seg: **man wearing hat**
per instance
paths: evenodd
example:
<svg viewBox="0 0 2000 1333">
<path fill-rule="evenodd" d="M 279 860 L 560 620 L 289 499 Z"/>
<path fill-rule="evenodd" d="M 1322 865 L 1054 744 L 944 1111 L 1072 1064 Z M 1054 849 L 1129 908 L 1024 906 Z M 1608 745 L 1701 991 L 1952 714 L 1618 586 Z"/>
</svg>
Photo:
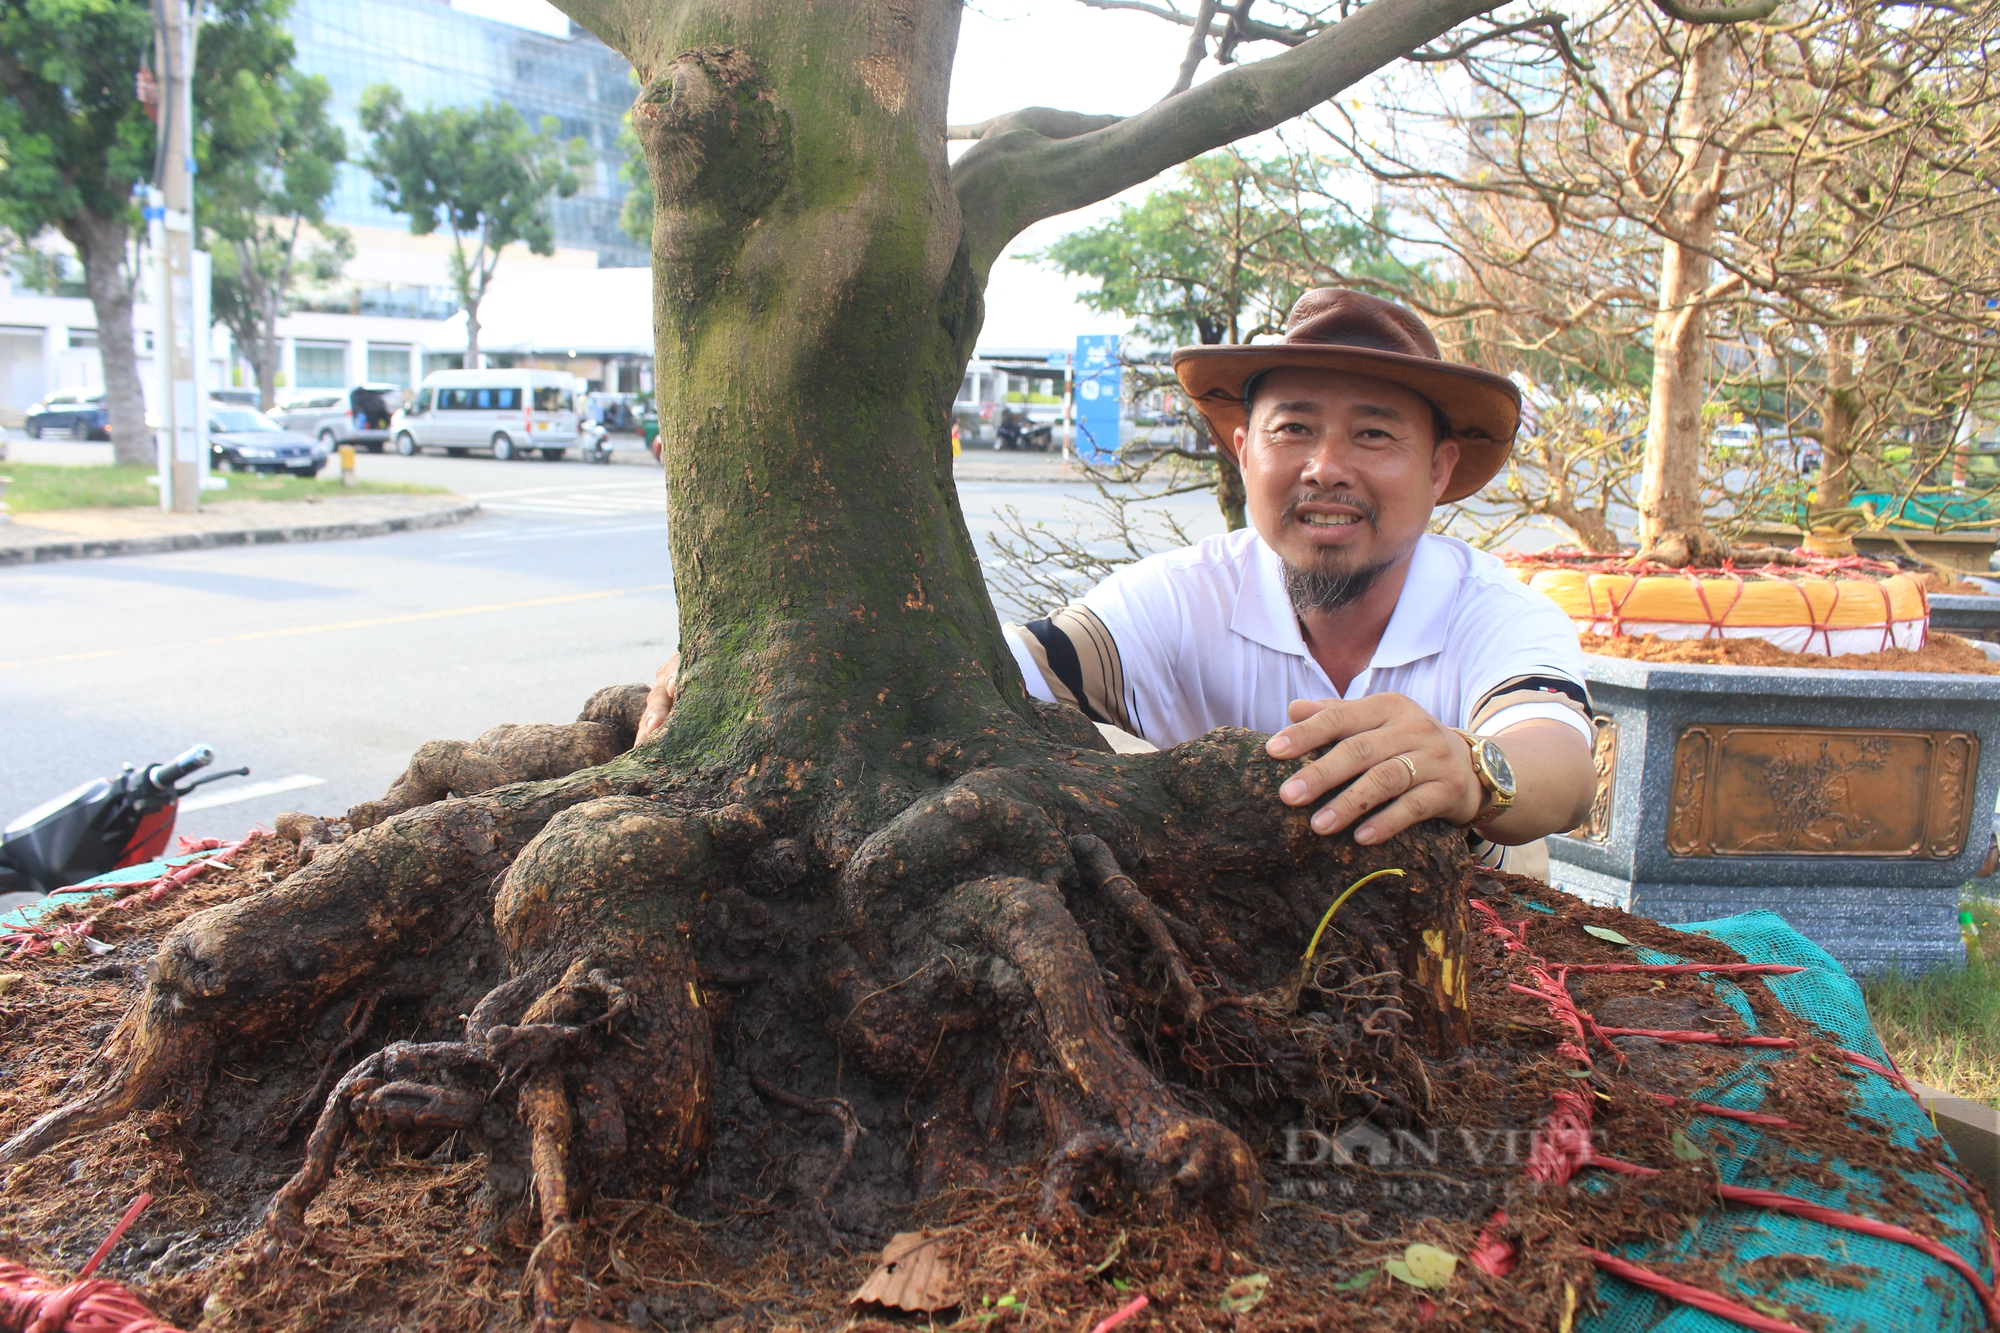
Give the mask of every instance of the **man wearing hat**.
<svg viewBox="0 0 2000 1333">
<path fill-rule="evenodd" d="M 1132 563 L 1057 614 L 1006 631 L 1031 693 L 1164 748 L 1224 725 L 1273 732 L 1266 750 L 1281 760 L 1331 746 L 1280 788 L 1285 803 L 1317 808 L 1310 825 L 1324 835 L 1349 827 L 1359 842 L 1378 843 L 1427 818 L 1440 817 L 1475 830 L 1489 863 L 1501 863 L 1499 846 L 1524 844 L 1582 822 L 1596 786 L 1580 645 L 1569 619 L 1490 555 L 1426 530 L 1434 505 L 1471 496 L 1505 464 L 1519 421 L 1519 391 L 1505 376 L 1442 360 L 1429 328 L 1403 306 L 1350 290 L 1316 289 L 1298 300 L 1281 343 L 1183 348 L 1172 354 L 1177 376 L 1243 474 L 1250 528 Z"/>
</svg>

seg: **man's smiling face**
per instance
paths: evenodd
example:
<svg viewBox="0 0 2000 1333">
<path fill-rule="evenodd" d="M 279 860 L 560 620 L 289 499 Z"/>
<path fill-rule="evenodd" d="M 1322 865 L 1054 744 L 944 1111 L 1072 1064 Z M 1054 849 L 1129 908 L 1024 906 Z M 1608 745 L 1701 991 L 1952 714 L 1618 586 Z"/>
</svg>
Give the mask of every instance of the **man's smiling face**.
<svg viewBox="0 0 2000 1333">
<path fill-rule="evenodd" d="M 1246 489 L 1246 511 L 1252 525 L 1294 573 L 1336 590 L 1325 610 L 1350 598 L 1337 595 L 1343 585 L 1359 581 L 1352 595 L 1363 593 L 1375 575 L 1410 555 L 1426 528 L 1434 504 L 1447 485 L 1458 458 L 1458 444 L 1449 437 L 1435 441 L 1432 406 L 1422 395 L 1386 380 L 1338 372 L 1284 368 L 1268 372 L 1257 384 L 1247 429 L 1237 432 L 1236 449 Z"/>
</svg>

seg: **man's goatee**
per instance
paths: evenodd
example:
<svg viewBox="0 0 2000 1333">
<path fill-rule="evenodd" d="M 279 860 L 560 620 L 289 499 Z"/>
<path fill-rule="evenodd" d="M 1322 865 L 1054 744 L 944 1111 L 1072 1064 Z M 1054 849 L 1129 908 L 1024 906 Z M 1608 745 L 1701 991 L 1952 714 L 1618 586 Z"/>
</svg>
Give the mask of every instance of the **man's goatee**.
<svg viewBox="0 0 2000 1333">
<path fill-rule="evenodd" d="M 1349 605 L 1363 597 L 1393 562 L 1385 561 L 1351 570 L 1329 571 L 1306 569 L 1285 560 L 1283 566 L 1285 586 L 1296 612 L 1301 615 L 1336 610 Z"/>
</svg>

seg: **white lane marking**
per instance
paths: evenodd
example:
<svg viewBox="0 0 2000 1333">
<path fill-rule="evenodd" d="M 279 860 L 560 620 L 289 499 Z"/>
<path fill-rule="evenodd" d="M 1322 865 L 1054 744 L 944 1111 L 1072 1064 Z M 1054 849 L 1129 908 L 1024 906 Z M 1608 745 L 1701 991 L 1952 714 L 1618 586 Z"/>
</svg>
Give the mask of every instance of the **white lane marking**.
<svg viewBox="0 0 2000 1333">
<path fill-rule="evenodd" d="M 665 529 L 660 523 L 618 526 L 584 525 L 568 525 L 531 532 L 510 535 L 476 549 L 447 553 L 436 557 L 441 560 L 461 560 L 491 554 L 500 546 L 519 543 L 570 537 L 592 537 L 639 532 L 653 532 L 665 536 Z"/>
<path fill-rule="evenodd" d="M 463 498 L 479 500 L 495 499 L 502 500 L 517 497 L 537 495 L 632 491 L 641 490 L 664 495 L 665 487 L 662 479 L 648 482 L 604 483 L 600 484 L 535 487 L 466 494 Z"/>
<path fill-rule="evenodd" d="M 298 774 L 287 777 L 217 790 L 213 788 L 206 794 L 193 795 L 179 802 L 179 810 L 181 814 L 239 803 L 324 784 L 326 780 L 315 776 Z"/>
</svg>

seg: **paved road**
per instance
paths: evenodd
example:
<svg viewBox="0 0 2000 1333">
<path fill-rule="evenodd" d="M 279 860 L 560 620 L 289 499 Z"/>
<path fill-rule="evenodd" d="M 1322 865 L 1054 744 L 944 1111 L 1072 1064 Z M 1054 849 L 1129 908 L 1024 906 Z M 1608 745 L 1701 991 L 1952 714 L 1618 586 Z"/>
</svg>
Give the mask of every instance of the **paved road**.
<svg viewBox="0 0 2000 1333">
<path fill-rule="evenodd" d="M 216 746 L 219 767 L 249 764 L 254 774 L 205 789 L 212 798 L 272 782 L 286 789 L 183 813 L 181 833 L 230 837 L 289 808 L 333 812 L 382 793 L 416 746 L 433 737 L 471 738 L 496 722 L 568 721 L 597 686 L 646 679 L 677 641 L 661 479 L 648 467 L 362 455 L 362 476 L 442 485 L 480 499 L 485 514 L 462 527 L 354 541 L 93 560 L 0 570 L 0 821 L 126 761 L 155 762 L 199 740 Z M 981 548 L 1006 505 L 1058 526 L 1087 487 L 1028 481 L 964 482 L 960 498 Z M 1193 495 L 1170 502 L 1197 536 L 1221 529 L 1209 499 Z M 1034 456 L 985 455 L 1031 470 L 1046 464 Z"/>
</svg>

